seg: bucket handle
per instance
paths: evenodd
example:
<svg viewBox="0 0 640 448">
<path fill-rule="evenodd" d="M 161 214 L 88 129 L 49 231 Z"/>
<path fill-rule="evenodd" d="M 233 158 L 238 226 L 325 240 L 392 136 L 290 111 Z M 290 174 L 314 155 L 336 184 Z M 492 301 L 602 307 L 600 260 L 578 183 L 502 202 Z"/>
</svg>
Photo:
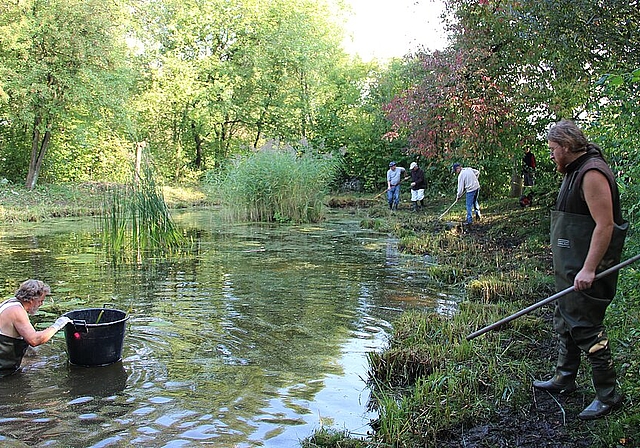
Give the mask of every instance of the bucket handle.
<svg viewBox="0 0 640 448">
<path fill-rule="evenodd" d="M 83 333 L 88 333 L 88 329 L 87 325 L 86 320 L 73 320 L 72 323 L 76 331 Z"/>
</svg>

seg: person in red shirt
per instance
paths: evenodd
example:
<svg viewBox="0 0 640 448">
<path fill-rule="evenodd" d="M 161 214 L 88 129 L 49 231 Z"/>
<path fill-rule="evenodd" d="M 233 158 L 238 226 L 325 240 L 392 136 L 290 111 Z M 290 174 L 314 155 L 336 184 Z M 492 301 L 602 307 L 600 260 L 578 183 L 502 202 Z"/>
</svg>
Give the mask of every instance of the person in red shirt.
<svg viewBox="0 0 640 448">
<path fill-rule="evenodd" d="M 523 158 L 523 166 L 524 186 L 534 186 L 534 177 L 536 166 L 536 160 L 534 155 L 531 151 L 529 147 L 525 149 L 525 154 Z"/>
</svg>

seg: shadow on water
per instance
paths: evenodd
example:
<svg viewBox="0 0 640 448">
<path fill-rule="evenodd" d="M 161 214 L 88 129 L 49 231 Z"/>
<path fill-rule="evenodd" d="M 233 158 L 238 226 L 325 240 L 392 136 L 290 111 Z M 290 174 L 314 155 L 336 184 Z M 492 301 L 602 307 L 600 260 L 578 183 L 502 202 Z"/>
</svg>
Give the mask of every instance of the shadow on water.
<svg viewBox="0 0 640 448">
<path fill-rule="evenodd" d="M 176 221 L 193 240 L 193 249 L 179 257 L 147 259 L 141 262 L 115 266 L 103 258 L 92 220 L 66 220 L 0 229 L 0 265 L 5 276 L 5 296 L 11 295 L 21 280 L 32 277 L 40 278 L 52 285 L 53 300 L 64 304 L 75 298 L 85 308 L 110 304 L 129 313 L 122 361 L 105 367 L 78 367 L 69 364 L 62 334 L 24 360 L 21 374 L 0 381 L 0 444 L 19 443 L 42 446 L 96 447 L 117 446 L 178 447 L 211 444 L 218 447 L 294 447 L 321 425 L 347 429 L 356 434 L 366 434 L 372 414 L 367 413 L 366 354 L 384 346 L 391 321 L 408 308 L 426 308 L 448 313 L 456 300 L 431 285 L 421 273 L 423 259 L 399 255 L 395 240 L 359 228 L 358 223 L 338 213 L 321 225 L 289 226 L 220 223 L 211 210 L 176 214 Z"/>
</svg>

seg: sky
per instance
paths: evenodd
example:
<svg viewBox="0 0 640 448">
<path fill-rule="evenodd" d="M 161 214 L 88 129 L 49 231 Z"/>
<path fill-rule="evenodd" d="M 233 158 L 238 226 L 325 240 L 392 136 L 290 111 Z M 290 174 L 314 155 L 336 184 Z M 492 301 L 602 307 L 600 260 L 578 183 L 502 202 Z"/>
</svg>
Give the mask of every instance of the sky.
<svg viewBox="0 0 640 448">
<path fill-rule="evenodd" d="M 346 0 L 351 6 L 353 14 L 347 22 L 346 27 L 348 36 L 344 43 L 345 50 L 350 54 L 359 54 L 364 61 L 375 59 L 382 61 L 394 57 L 401 57 L 408 53 L 412 52 L 422 46 L 431 50 L 442 49 L 446 44 L 446 37 L 439 17 L 444 10 L 444 4 L 442 0 Z"/>
</svg>

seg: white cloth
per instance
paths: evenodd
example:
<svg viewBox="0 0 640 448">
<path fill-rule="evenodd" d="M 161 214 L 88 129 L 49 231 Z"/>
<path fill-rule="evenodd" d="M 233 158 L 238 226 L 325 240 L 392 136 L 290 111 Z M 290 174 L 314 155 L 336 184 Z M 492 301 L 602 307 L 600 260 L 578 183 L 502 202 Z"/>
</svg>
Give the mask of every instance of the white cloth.
<svg viewBox="0 0 640 448">
<path fill-rule="evenodd" d="M 410 190 L 411 192 L 411 201 L 414 202 L 419 201 L 424 199 L 424 189 L 421 189 L 417 190 Z"/>
</svg>

